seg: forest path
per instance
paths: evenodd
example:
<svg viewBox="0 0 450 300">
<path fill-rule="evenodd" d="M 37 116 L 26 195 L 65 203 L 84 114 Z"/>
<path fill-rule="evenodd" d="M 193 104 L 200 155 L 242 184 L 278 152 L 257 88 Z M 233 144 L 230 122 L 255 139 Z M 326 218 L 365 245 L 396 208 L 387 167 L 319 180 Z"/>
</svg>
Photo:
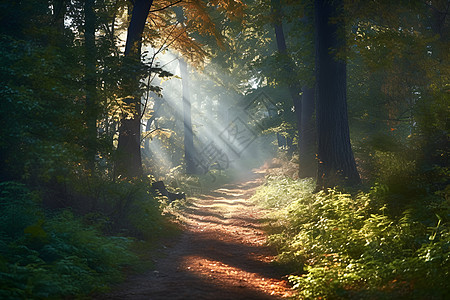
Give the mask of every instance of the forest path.
<svg viewBox="0 0 450 300">
<path fill-rule="evenodd" d="M 237 184 L 227 185 L 207 194 L 192 198 L 182 217 L 185 227 L 183 233 L 165 249 L 163 257 L 157 260 L 154 271 L 132 277 L 114 292 L 108 295 L 106 299 L 188 299 L 200 300 L 205 299 L 224 300 L 247 299 L 282 299 L 291 296 L 292 292 L 287 283 L 270 263 L 274 258 L 274 253 L 265 245 L 266 237 L 259 220 L 262 216 L 261 210 L 253 205 L 248 200 L 258 186 L 262 184 L 264 174 L 254 173 L 250 180 Z"/>
</svg>

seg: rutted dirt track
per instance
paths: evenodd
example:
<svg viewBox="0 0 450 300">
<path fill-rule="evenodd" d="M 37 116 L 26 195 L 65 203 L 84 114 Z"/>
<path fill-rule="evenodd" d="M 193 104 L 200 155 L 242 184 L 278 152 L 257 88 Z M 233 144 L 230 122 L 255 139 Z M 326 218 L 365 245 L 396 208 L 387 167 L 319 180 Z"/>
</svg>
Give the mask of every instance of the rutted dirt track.
<svg viewBox="0 0 450 300">
<path fill-rule="evenodd" d="M 185 225 L 184 231 L 171 246 L 166 248 L 163 257 L 157 260 L 155 270 L 148 273 L 132 277 L 114 292 L 106 296 L 107 299 L 211 299 L 217 300 L 252 299 L 281 299 L 289 297 L 292 293 L 286 282 L 270 263 L 274 259 L 272 251 L 265 246 L 265 236 L 258 218 L 262 213 L 247 200 L 261 183 L 261 174 L 256 174 L 251 180 L 243 183 L 225 186 L 208 194 L 193 198 L 190 204 L 183 214 Z"/>
</svg>

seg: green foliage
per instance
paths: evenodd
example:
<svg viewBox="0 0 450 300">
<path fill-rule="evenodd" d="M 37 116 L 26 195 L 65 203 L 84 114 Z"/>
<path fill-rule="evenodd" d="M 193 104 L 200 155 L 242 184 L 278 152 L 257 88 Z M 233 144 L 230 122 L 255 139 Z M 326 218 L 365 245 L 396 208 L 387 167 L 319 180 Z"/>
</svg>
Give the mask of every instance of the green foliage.
<svg viewBox="0 0 450 300">
<path fill-rule="evenodd" d="M 82 214 L 87 221 L 98 229 L 109 234 L 117 234 L 130 236 L 145 240 L 151 240 L 157 237 L 163 232 L 165 220 L 162 214 L 162 204 L 155 193 L 151 188 L 151 182 L 147 177 L 113 181 L 95 176 L 83 176 L 86 174 L 82 173 L 82 177 L 78 178 L 71 178 L 72 180 L 66 184 L 72 196 L 78 196 L 74 200 L 67 203 L 73 210 Z M 58 201 L 67 201 L 65 198 Z M 65 196 L 70 197 L 70 195 L 62 195 Z"/>
<path fill-rule="evenodd" d="M 58 298 L 77 295 L 86 295 L 93 292 L 105 291 L 110 283 L 116 281 L 122 277 L 122 267 L 134 263 L 136 258 L 129 250 L 130 239 L 122 237 L 105 237 L 92 227 L 85 225 L 69 211 L 63 211 L 57 214 L 49 215 L 39 208 L 36 195 L 32 193 L 23 185 L 13 182 L 0 183 L 0 208 L 2 215 L 0 222 L 0 298 L 11 299 L 21 299 L 28 298 L 39 299 Z"/>
<path fill-rule="evenodd" d="M 140 186 L 140 190 L 133 196 L 133 201 L 127 213 L 127 218 L 132 226 L 132 230 L 136 232 L 138 236 L 146 240 L 152 240 L 160 236 L 164 229 L 164 219 L 161 212 L 163 207 L 157 196 L 156 197 L 155 192 L 150 190 L 150 185 L 148 181 L 143 181 Z"/>
<path fill-rule="evenodd" d="M 374 186 L 378 192 L 373 194 L 374 198 L 386 205 L 388 213 L 399 216 L 406 209 L 421 210 L 420 205 L 429 206 L 436 202 L 435 193 L 442 194 L 449 182 L 448 168 L 444 160 L 447 155 L 446 151 L 435 144 L 440 143 L 441 147 L 445 147 L 442 141 L 442 135 L 436 140 L 425 138 L 418 134 L 412 134 L 404 140 L 401 139 L 400 134 L 376 134 L 359 143 L 360 147 L 358 150 L 359 164 L 367 182 Z M 433 143 L 434 155 L 421 143 Z"/>
<path fill-rule="evenodd" d="M 253 199 L 266 207 L 273 209 L 272 234 L 269 241 L 278 248 L 280 261 L 290 265 L 292 274 L 289 278 L 299 292 L 298 297 L 302 299 L 347 299 L 351 298 L 384 299 L 400 298 L 411 299 L 443 299 L 450 291 L 447 283 L 450 278 L 450 231 L 448 227 L 450 208 L 448 200 L 430 194 L 425 201 L 414 201 L 399 215 L 388 215 L 385 201 L 389 201 L 389 189 L 377 184 L 369 193 L 348 194 L 333 190 L 312 194 L 313 182 L 295 181 L 283 178 L 271 178 L 266 185 L 258 190 Z"/>
<path fill-rule="evenodd" d="M 447 5 L 447 1 L 435 1 L 431 3 L 412 1 L 382 2 L 346 1 L 346 8 L 351 35 L 348 52 L 348 86 L 349 112 L 353 141 L 363 178 L 372 184 L 376 182 L 387 185 L 391 193 L 400 195 L 413 197 L 444 188 L 448 181 L 448 176 L 440 176 L 448 163 L 448 80 L 449 76 L 448 55 L 441 50 L 448 48 L 448 23 L 439 17 Z"/>
<path fill-rule="evenodd" d="M 55 169 L 62 169 L 64 164 L 70 163 L 79 158 L 80 150 L 76 144 L 77 138 L 82 131 L 79 114 L 80 110 L 80 104 L 73 101 L 80 85 L 74 80 L 75 75 L 79 69 L 73 63 L 74 49 L 69 48 L 65 49 L 66 55 L 62 56 L 58 53 L 59 49 L 53 46 L 44 47 L 35 41 L 20 40 L 15 37 L 0 34 L 1 58 L 2 69 L 0 74 L 2 81 L 0 92 L 3 100 L 0 106 L 0 111 L 5 117 L 5 123 L 0 130 L 0 148 L 2 169 L 1 176 L 8 178 L 17 178 L 38 173 L 43 177 L 53 176 Z M 71 74 L 66 71 L 69 66 L 73 66 Z"/>
<path fill-rule="evenodd" d="M 271 178 L 264 188 L 262 189 L 258 189 L 253 197 L 253 198 L 258 199 L 258 203 L 263 206 L 267 208 L 283 208 L 290 204 L 295 198 L 311 194 L 314 188 L 312 185 L 312 179 L 296 180 L 292 179 L 288 177 L 277 177 L 275 178 Z"/>
</svg>

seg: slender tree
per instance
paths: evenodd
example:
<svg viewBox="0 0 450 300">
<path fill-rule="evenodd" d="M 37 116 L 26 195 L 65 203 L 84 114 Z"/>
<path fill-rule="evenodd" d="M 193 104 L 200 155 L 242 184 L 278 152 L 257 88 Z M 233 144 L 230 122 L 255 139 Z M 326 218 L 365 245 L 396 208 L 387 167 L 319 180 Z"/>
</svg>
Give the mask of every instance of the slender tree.
<svg viewBox="0 0 450 300">
<path fill-rule="evenodd" d="M 294 105 L 297 121 L 297 127 L 299 135 L 299 176 L 302 178 L 313 177 L 316 171 L 315 162 L 315 138 L 314 125 L 312 119 L 314 112 L 314 94 L 313 89 L 305 85 L 302 89 L 299 82 L 293 82 L 291 79 L 288 83 L 288 89 Z M 284 70 L 286 77 L 290 76 L 295 73 L 295 65 L 291 58 L 288 54 L 286 42 L 283 28 L 281 6 L 280 0 L 271 0 L 272 9 L 274 16 L 274 22 L 273 24 L 275 32 L 278 51 L 285 59 Z"/>
<path fill-rule="evenodd" d="M 182 57 L 179 61 L 180 68 L 180 72 L 182 79 L 182 93 L 183 113 L 184 135 L 184 144 L 186 171 L 187 174 L 196 174 L 196 167 L 194 158 L 195 156 L 195 150 L 193 140 L 193 135 L 191 115 L 191 103 L 190 99 L 189 78 L 189 73 L 188 66 L 186 62 Z"/>
<path fill-rule="evenodd" d="M 185 170 L 187 174 L 196 174 L 195 153 L 195 149 L 193 140 L 194 134 L 193 136 L 191 113 L 191 97 L 189 85 L 190 83 L 189 76 L 189 72 L 188 65 L 185 59 L 181 57 L 179 61 L 180 72 L 182 80 L 182 93 L 183 113 L 184 135 L 184 148 Z M 184 28 L 185 19 L 184 12 L 182 7 L 178 7 L 174 9 L 176 14 L 178 23 L 180 23 L 182 28 Z"/>
<path fill-rule="evenodd" d="M 96 15 L 94 9 L 95 0 L 85 0 L 84 4 L 85 22 L 84 28 L 85 48 L 85 78 L 86 100 L 86 105 L 85 109 L 86 117 L 87 139 L 86 143 L 88 168 L 92 171 L 94 170 L 94 166 L 96 151 L 97 127 L 96 128 L 97 114 L 96 102 L 97 94 L 96 57 L 95 33 L 96 25 Z"/>
<path fill-rule="evenodd" d="M 316 58 L 316 85 L 318 145 L 318 156 L 319 160 L 317 182 L 317 190 L 338 185 L 353 185 L 358 184 L 360 180 L 350 142 L 347 111 L 346 61 L 336 56 L 338 50 L 345 46 L 345 38 L 343 34 L 344 24 L 342 18 L 343 0 L 315 0 L 315 36 Z"/>
</svg>

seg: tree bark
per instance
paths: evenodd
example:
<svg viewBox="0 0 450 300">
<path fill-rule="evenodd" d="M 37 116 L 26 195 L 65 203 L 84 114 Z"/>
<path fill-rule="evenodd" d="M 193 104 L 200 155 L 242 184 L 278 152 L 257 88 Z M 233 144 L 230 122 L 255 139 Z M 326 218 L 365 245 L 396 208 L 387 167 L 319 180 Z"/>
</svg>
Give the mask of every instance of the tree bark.
<svg viewBox="0 0 450 300">
<path fill-rule="evenodd" d="M 301 119 L 299 145 L 299 166 L 300 164 L 299 173 L 299 177 L 304 178 L 315 177 L 317 173 L 317 164 L 316 155 L 317 149 L 316 144 L 316 125 L 313 118 L 315 110 L 315 89 L 310 87 L 304 86 L 302 89 L 302 100 Z"/>
<path fill-rule="evenodd" d="M 341 36 L 344 26 L 343 21 L 333 22 L 329 21 L 338 15 L 343 6 L 342 0 L 315 0 L 315 27 L 316 67 L 316 108 L 318 139 L 318 157 L 319 161 L 317 179 L 317 190 L 340 185 L 355 185 L 361 183 L 351 146 L 348 123 L 346 91 L 346 61 L 336 57 L 335 52 L 345 46 L 345 37 Z"/>
<path fill-rule="evenodd" d="M 125 177 L 130 178 L 142 175 L 141 151 L 140 147 L 141 143 L 140 137 L 141 135 L 141 94 L 139 86 L 139 72 L 136 71 L 136 67 L 140 64 L 141 55 L 142 37 L 146 22 L 153 0 L 135 0 L 127 33 L 127 37 L 124 55 L 125 70 L 123 86 L 124 90 L 128 95 L 127 101 L 133 111 L 133 117 L 129 119 L 122 119 L 119 129 L 118 148 L 118 160 L 116 164 L 116 174 Z"/>
<path fill-rule="evenodd" d="M 288 82 L 288 89 L 293 102 L 297 121 L 297 128 L 299 135 L 298 149 L 299 155 L 299 178 L 314 177 L 316 172 L 315 149 L 315 134 L 314 125 L 312 121 L 312 117 L 314 113 L 314 94 L 311 88 L 303 87 L 303 95 L 301 96 L 302 89 L 299 84 Z M 293 74 L 295 71 L 294 63 L 287 53 L 287 48 L 282 23 L 281 5 L 279 0 L 271 0 L 273 14 L 275 19 L 273 24 L 275 32 L 277 45 L 279 53 L 287 57 L 287 63 L 284 68 L 286 74 Z"/>
</svg>

